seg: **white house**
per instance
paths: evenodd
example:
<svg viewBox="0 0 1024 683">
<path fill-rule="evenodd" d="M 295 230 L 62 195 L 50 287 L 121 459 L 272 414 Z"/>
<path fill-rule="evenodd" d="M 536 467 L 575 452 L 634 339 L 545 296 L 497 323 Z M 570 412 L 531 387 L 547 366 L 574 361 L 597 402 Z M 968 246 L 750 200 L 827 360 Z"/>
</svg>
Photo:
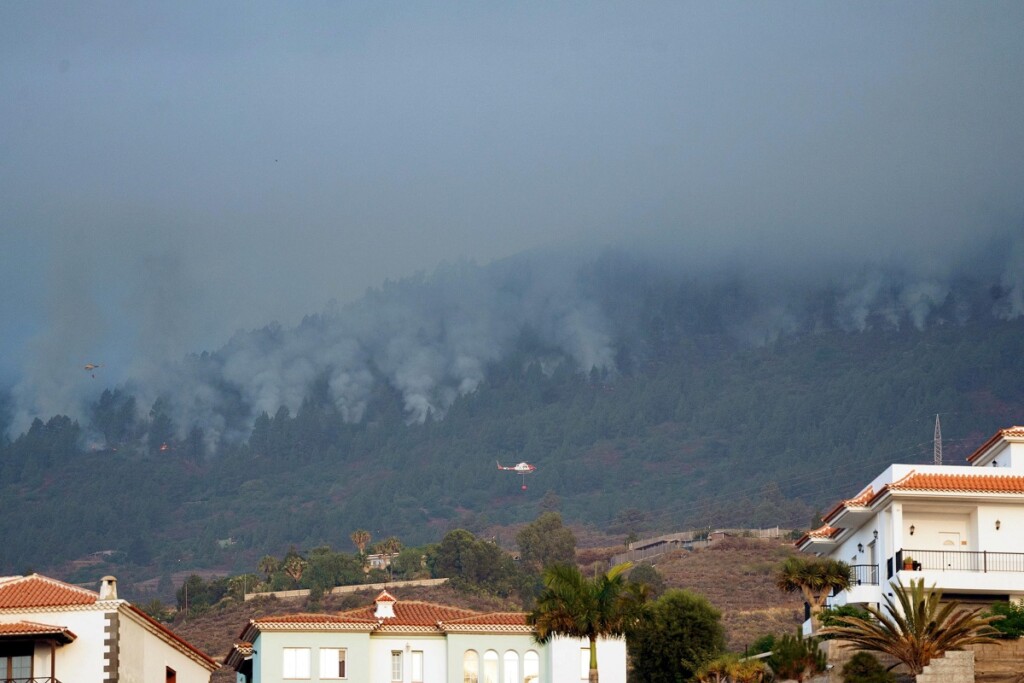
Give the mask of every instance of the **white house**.
<svg viewBox="0 0 1024 683">
<path fill-rule="evenodd" d="M 967 459 L 968 466 L 892 465 L 852 498 L 839 503 L 824 516 L 825 525 L 804 535 L 797 543 L 799 549 L 851 564 L 853 585 L 832 598 L 831 605 L 881 603 L 883 592 L 890 593 L 889 583 L 897 579 L 904 584 L 923 578 L 926 586 L 936 585 L 945 595 L 966 602 L 986 603 L 1024 598 L 1024 427 L 1013 427 L 999 431 Z"/>
<path fill-rule="evenodd" d="M 104 576 L 98 593 L 35 574 L 27 576 L 0 577 L 0 680 L 42 683 L 209 683 L 212 672 L 218 668 L 218 663 L 126 601 L 117 598 L 116 579 Z"/>
<path fill-rule="evenodd" d="M 240 639 L 224 661 L 237 672 L 238 683 L 275 683 L 298 680 L 317 682 L 348 680 L 364 683 L 563 683 L 588 680 L 589 647 L 586 641 L 558 637 L 543 645 L 534 642 L 534 633 L 522 612 L 497 612 L 485 613 L 419 601 L 399 601 L 383 590 L 372 605 L 335 614 L 293 614 L 254 619 L 241 631 Z M 602 639 L 598 644 L 599 669 L 602 683 L 626 683 L 626 649 L 624 640 Z"/>
</svg>

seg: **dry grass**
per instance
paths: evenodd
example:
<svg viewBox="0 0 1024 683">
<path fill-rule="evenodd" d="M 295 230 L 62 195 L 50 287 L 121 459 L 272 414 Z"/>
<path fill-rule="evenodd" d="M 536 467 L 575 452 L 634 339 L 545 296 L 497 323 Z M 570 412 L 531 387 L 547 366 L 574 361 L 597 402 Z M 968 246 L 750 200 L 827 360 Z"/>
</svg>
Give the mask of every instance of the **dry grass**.
<svg viewBox="0 0 1024 683">
<path fill-rule="evenodd" d="M 785 558 L 796 553 L 791 542 L 772 539 L 766 540 L 739 538 L 726 538 L 705 549 L 690 551 L 677 551 L 657 559 L 655 566 L 665 579 L 667 587 L 684 588 L 705 596 L 722 614 L 730 649 L 740 651 L 760 635 L 792 633 L 803 620 L 803 602 L 800 596 L 781 592 L 774 586 L 774 573 L 778 564 Z"/>
</svg>

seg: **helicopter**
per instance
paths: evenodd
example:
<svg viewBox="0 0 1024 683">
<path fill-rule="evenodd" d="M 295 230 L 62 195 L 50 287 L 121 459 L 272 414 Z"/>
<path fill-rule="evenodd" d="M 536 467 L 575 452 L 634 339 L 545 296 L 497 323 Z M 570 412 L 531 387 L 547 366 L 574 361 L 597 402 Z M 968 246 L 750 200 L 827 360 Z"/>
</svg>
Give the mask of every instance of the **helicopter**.
<svg viewBox="0 0 1024 683">
<path fill-rule="evenodd" d="M 520 474 L 523 482 L 521 488 L 523 491 L 527 490 L 527 487 L 525 483 L 525 475 L 533 473 L 536 469 L 536 466 L 525 462 L 521 462 L 513 466 L 502 466 L 497 460 L 496 463 L 498 470 L 511 471 Z"/>
</svg>

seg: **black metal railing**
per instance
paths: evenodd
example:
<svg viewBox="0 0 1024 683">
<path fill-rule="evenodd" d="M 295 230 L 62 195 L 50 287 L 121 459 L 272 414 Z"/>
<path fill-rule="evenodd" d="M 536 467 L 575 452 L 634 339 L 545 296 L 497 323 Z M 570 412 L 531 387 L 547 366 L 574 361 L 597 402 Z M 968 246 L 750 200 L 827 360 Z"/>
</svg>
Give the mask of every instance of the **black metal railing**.
<svg viewBox="0 0 1024 683">
<path fill-rule="evenodd" d="M 30 677 L 26 678 L 0 678 L 0 683 L 61 683 L 60 680 L 54 677 Z"/>
<path fill-rule="evenodd" d="M 960 571 L 979 572 L 1024 572 L 1024 553 L 1015 553 L 980 551 L 947 551 L 937 550 L 903 549 L 897 553 L 896 564 L 898 569 L 905 569 L 905 560 L 912 559 L 912 570 Z"/>
<path fill-rule="evenodd" d="M 878 570 L 878 565 L 850 565 L 850 579 L 851 587 L 863 585 L 879 585 Z"/>
</svg>

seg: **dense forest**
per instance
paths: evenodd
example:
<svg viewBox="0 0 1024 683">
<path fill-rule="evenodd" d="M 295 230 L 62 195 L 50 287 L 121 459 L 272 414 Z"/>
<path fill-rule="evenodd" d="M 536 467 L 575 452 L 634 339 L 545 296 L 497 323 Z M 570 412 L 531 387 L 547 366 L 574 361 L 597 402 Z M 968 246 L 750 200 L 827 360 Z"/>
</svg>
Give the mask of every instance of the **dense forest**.
<svg viewBox="0 0 1024 683">
<path fill-rule="evenodd" d="M 824 331 L 784 336 L 757 346 L 741 345 L 723 335 L 646 335 L 646 353 L 620 359 L 618 370 L 582 372 L 566 359 L 556 363 L 525 334 L 513 353 L 490 365 L 479 387 L 454 399 L 442 418 L 410 421 L 398 391 L 378 381 L 361 421 L 345 420 L 323 382 L 315 383 L 294 415 L 287 407 L 259 415 L 246 439 L 209 448 L 200 426 L 183 431 L 157 400 L 146 414 L 124 390 L 107 390 L 92 404 L 89 427 L 63 416 L 35 420 L 27 431 L 0 444 L 0 534 L 5 540 L 0 572 L 53 569 L 66 561 L 100 551 L 123 572 L 157 574 L 188 568 L 250 569 L 257 557 L 290 547 L 345 546 L 353 529 L 366 528 L 377 538 L 396 535 L 409 545 L 438 541 L 447 530 L 527 521 L 536 517 L 541 499 L 553 492 L 566 519 L 621 533 L 739 524 L 807 526 L 816 511 L 854 490 L 889 462 L 930 462 L 934 414 L 943 414 L 947 462 L 958 461 L 996 429 L 1022 421 L 1024 322 L 982 318 L 956 325 Z M 495 461 L 536 463 L 523 492 L 518 475 L 496 470 Z M 100 446 L 86 434 L 101 431 Z"/>
<path fill-rule="evenodd" d="M 947 463 L 961 458 L 998 428 L 1024 420 L 1024 316 L 1011 262 L 965 261 L 945 280 L 921 277 L 911 266 L 765 273 L 751 267 L 689 272 L 649 257 L 612 252 L 574 261 L 560 253 L 529 254 L 481 267 L 462 263 L 384 286 L 347 306 L 309 316 L 293 329 L 275 325 L 234 335 L 221 349 L 194 355 L 104 389 L 104 368 L 70 386 L 61 367 L 44 366 L 57 377 L 28 376 L 0 398 L 0 534 L 6 541 L 0 571 L 58 570 L 71 560 L 100 557 L 124 577 L 161 576 L 189 569 L 247 570 L 263 555 L 324 546 L 343 547 L 354 528 L 416 545 L 438 541 L 450 528 L 482 533 L 535 518 L 543 499 L 556 500 L 565 520 L 620 535 L 724 525 L 809 525 L 818 511 L 856 488 L 890 462 L 930 462 L 935 414 L 943 415 Z M 32 405 L 47 391 L 70 400 L 65 414 L 41 415 Z M 494 465 L 530 462 L 538 469 L 523 479 Z"/>
</svg>

